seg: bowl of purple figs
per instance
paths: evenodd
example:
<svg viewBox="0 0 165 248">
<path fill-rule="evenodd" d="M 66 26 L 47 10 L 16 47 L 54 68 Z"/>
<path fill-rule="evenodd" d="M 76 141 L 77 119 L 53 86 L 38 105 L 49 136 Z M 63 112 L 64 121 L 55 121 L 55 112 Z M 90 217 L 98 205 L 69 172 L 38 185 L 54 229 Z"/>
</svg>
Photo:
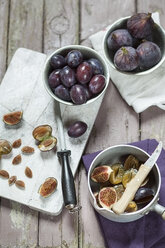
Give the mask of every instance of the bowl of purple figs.
<svg viewBox="0 0 165 248">
<path fill-rule="evenodd" d="M 104 93 L 107 88 L 109 81 L 109 70 L 107 65 L 103 58 L 95 51 L 92 49 L 84 46 L 78 45 L 70 45 L 61 48 L 52 53 L 47 59 L 44 68 L 43 75 L 43 79 L 47 92 L 57 101 L 64 104 L 69 105 L 81 105 L 91 103 L 100 97 Z"/>
<path fill-rule="evenodd" d="M 111 67 L 116 70 L 123 73 L 130 74 L 143 75 L 147 74 L 151 72 L 160 66 L 163 62 L 165 58 L 164 52 L 165 50 L 165 32 L 161 26 L 155 23 L 152 17 L 152 13 L 138 13 L 132 16 L 122 18 L 113 23 L 106 32 L 103 43 L 104 49 L 104 54 Z"/>
</svg>

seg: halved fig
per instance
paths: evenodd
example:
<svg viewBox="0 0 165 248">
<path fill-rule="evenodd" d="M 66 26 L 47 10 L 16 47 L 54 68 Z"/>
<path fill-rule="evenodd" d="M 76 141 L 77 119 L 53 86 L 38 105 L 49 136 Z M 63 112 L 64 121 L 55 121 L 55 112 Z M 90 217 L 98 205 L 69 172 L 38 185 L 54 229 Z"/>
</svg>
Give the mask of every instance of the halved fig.
<svg viewBox="0 0 165 248">
<path fill-rule="evenodd" d="M 58 182 L 57 184 L 57 179 L 54 178 L 54 177 L 50 177 L 46 179 L 44 183 L 40 186 L 39 190 L 39 194 L 43 197 L 45 198 L 49 196 L 56 190 L 57 186 Z"/>
<path fill-rule="evenodd" d="M 131 169 L 132 168 L 137 169 L 138 170 L 140 165 L 139 162 L 139 161 L 135 156 L 131 155 L 129 155 L 125 161 L 124 165 L 124 169 L 127 170 Z"/>
<path fill-rule="evenodd" d="M 99 193 L 98 197 L 99 203 L 102 207 L 107 209 L 111 209 L 112 205 L 117 201 L 117 195 L 115 189 L 112 187 L 104 187 L 106 188 L 102 188 Z"/>
<path fill-rule="evenodd" d="M 109 179 L 110 175 L 112 171 L 111 167 L 106 165 L 101 165 L 103 166 L 99 166 L 95 168 L 94 168 L 93 172 L 92 170 L 91 178 L 94 182 L 101 183 L 107 182 Z"/>
<path fill-rule="evenodd" d="M 42 141 L 48 137 L 51 136 L 52 131 L 52 127 L 48 125 L 41 125 L 37 127 L 33 130 L 32 134 L 35 140 L 36 139 L 38 141 Z"/>
<path fill-rule="evenodd" d="M 137 171 L 136 169 L 132 169 L 125 171 L 125 172 L 122 179 L 122 183 L 125 188 L 126 188 L 128 182 L 130 182 L 132 178 L 136 175 Z"/>
<path fill-rule="evenodd" d="M 9 154 L 12 150 L 12 144 L 11 146 L 10 142 L 6 141 L 8 140 L 0 139 L 0 157 L 2 155 Z"/>
<path fill-rule="evenodd" d="M 50 151 L 51 150 L 55 147 L 57 143 L 57 139 L 55 137 L 51 136 L 52 137 L 49 137 L 41 142 L 38 146 L 39 149 L 44 152 L 46 151 Z"/>
<path fill-rule="evenodd" d="M 138 210 L 137 204 L 133 201 L 129 202 L 129 203 L 125 211 L 125 212 L 129 213 L 134 212 Z"/>
<path fill-rule="evenodd" d="M 17 124 L 21 121 L 23 113 L 22 111 L 17 111 L 15 112 L 11 112 L 7 114 L 6 113 L 3 117 L 3 120 L 5 124 L 9 125 L 13 126 L 11 125 L 15 125 Z"/>
<path fill-rule="evenodd" d="M 122 164 L 120 163 L 115 163 L 117 164 L 113 164 L 111 167 L 111 168 L 113 171 L 110 175 L 110 179 L 109 179 L 111 183 L 115 185 L 116 184 L 118 184 L 122 182 L 122 178 L 124 173 L 124 169 Z"/>
<path fill-rule="evenodd" d="M 135 195 L 134 200 L 137 204 L 144 204 L 149 202 L 153 199 L 154 195 L 154 191 L 150 188 L 149 188 L 142 187 L 138 189 Z"/>
<path fill-rule="evenodd" d="M 124 186 L 121 184 L 117 184 L 119 185 L 115 185 L 114 188 L 117 194 L 117 200 L 119 200 L 123 194 L 125 190 Z"/>
</svg>

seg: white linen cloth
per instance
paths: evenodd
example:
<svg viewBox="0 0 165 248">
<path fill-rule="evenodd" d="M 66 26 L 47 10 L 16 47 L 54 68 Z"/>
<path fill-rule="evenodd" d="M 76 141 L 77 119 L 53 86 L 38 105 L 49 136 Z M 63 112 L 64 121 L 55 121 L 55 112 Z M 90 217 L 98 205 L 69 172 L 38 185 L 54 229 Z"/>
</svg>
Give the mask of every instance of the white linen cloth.
<svg viewBox="0 0 165 248">
<path fill-rule="evenodd" d="M 159 67 L 148 74 L 144 75 L 135 75 L 125 74 L 114 69 L 109 65 L 110 72 L 110 76 L 113 82 L 119 91 L 124 100 L 128 103 L 128 105 L 132 106 L 137 113 L 139 113 L 143 111 L 149 107 L 155 105 L 164 110 L 165 110 L 165 61 Z M 108 63 L 109 63 L 106 59 L 104 55 L 103 48 L 103 39 L 106 31 L 110 26 L 107 27 L 107 28 L 89 37 L 91 41 L 93 48 L 101 54 Z M 159 18 L 159 13 L 156 12 L 152 14 L 152 17 L 156 23 L 160 25 Z"/>
</svg>

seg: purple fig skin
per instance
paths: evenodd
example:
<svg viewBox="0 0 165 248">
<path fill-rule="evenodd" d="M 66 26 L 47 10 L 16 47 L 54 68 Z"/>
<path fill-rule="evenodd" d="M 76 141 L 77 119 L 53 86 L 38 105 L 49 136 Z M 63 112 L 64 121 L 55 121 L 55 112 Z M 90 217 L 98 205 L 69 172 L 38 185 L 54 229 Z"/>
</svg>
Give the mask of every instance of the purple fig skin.
<svg viewBox="0 0 165 248">
<path fill-rule="evenodd" d="M 133 39 L 129 32 L 127 31 L 129 30 L 123 29 L 119 29 L 114 31 L 109 35 L 109 36 L 107 40 L 107 44 L 109 49 L 115 51 L 122 47 L 123 46 L 133 46 Z"/>
<path fill-rule="evenodd" d="M 151 68 L 158 63 L 161 59 L 161 52 L 159 47 L 154 43 L 149 41 L 145 41 L 137 47 L 137 51 L 136 49 L 139 59 L 139 63 L 140 69 L 147 69 Z"/>
<path fill-rule="evenodd" d="M 131 47 L 121 47 L 115 54 L 114 59 L 114 63 L 117 68 L 121 71 L 131 71 L 135 70 L 138 66 L 138 56 L 135 49 Z"/>
<path fill-rule="evenodd" d="M 127 22 L 127 28 L 129 32 L 134 38 L 143 39 L 151 36 L 154 23 L 153 19 L 152 18 L 150 13 L 146 14 L 147 13 L 139 13 L 130 17 Z"/>
</svg>

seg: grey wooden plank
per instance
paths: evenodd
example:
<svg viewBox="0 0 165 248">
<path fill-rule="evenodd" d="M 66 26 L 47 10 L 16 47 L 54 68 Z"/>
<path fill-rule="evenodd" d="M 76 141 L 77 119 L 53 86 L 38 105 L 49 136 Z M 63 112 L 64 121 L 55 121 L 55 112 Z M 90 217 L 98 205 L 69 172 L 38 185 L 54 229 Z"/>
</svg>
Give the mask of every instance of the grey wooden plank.
<svg viewBox="0 0 165 248">
<path fill-rule="evenodd" d="M 69 0 L 65 1 L 55 0 L 49 0 L 45 1 L 44 14 L 44 34 L 43 47 L 44 53 L 48 54 L 52 52 L 58 48 L 70 44 L 78 44 L 79 35 L 78 30 L 79 26 L 79 22 L 78 13 L 79 13 L 78 6 L 78 0 Z M 78 215 L 71 215 L 64 209 L 62 213 L 59 217 L 50 217 L 46 218 L 44 214 L 40 214 L 39 223 L 39 245 L 42 247 L 48 246 L 51 247 L 68 247 L 77 248 L 78 236 L 78 230 L 77 226 L 78 220 Z M 76 190 L 78 193 L 78 181 L 76 177 Z M 45 222 L 47 223 L 46 230 L 46 235 L 45 232 Z"/>
<path fill-rule="evenodd" d="M 0 35 L 1 33 L 0 38 L 0 81 L 1 81 L 6 69 L 6 58 L 7 52 L 6 54 L 7 49 L 7 45 L 8 45 L 7 41 L 8 29 L 8 23 L 9 5 L 9 1 L 7 0 L 1 0 L 0 3 Z"/>
<path fill-rule="evenodd" d="M 24 0 L 25 1 L 17 0 L 11 0 L 10 3 L 9 23 L 8 38 L 8 49 L 7 54 L 8 56 L 7 63 L 9 63 L 11 58 L 18 47 L 22 47 L 31 48 L 31 49 L 41 51 L 42 47 L 42 34 L 43 0 L 32 1 Z M 38 213 L 30 209 L 6 200 L 2 199 L 1 201 L 0 222 L 0 243 L 2 247 L 19 247 L 23 248 L 29 246 L 36 246 L 38 238 Z M 5 14 L 5 11 L 3 15 L 8 15 L 7 9 Z"/>
<path fill-rule="evenodd" d="M 42 50 L 42 36 L 43 14 L 43 0 L 35 0 L 37 1 L 29 0 L 12 0 L 10 6 L 10 12 L 9 33 L 8 58 L 8 64 L 17 48 L 22 47 L 28 48 L 34 50 L 41 52 Z"/>
<path fill-rule="evenodd" d="M 164 145 L 165 145 L 165 134 L 164 130 L 165 116 L 165 111 L 162 110 L 156 107 L 151 107 L 143 112 L 142 111 L 141 118 L 141 139 L 152 138 L 156 139 L 157 140 L 162 140 Z M 160 15 L 160 21 L 161 25 L 165 28 L 165 1 L 161 0 L 157 1 L 151 0 L 138 0 L 137 3 L 137 11 L 140 12 L 153 12 L 158 11 Z"/>
<path fill-rule="evenodd" d="M 106 148 L 112 145 L 135 141 L 139 139 L 139 130 L 138 132 L 139 125 L 138 116 L 125 102 L 121 97 L 114 85 L 111 82 L 108 88 L 97 118 L 92 132 L 90 136 L 88 144 L 84 153 L 89 153 Z M 101 1 L 101 9 L 100 6 L 100 1 L 88 1 L 86 0 L 81 2 L 81 40 L 83 44 L 89 44 L 88 40 L 86 40 L 90 35 L 101 29 L 121 17 L 133 14 L 135 11 L 134 1 L 128 0 L 123 3 L 123 1 Z M 81 167 L 80 194 L 82 209 L 80 219 L 81 224 L 80 227 L 80 234 L 79 247 L 83 248 L 90 247 L 104 248 L 105 246 L 101 231 L 92 207 L 89 202 L 87 183 L 87 178 L 83 166 Z"/>
</svg>

